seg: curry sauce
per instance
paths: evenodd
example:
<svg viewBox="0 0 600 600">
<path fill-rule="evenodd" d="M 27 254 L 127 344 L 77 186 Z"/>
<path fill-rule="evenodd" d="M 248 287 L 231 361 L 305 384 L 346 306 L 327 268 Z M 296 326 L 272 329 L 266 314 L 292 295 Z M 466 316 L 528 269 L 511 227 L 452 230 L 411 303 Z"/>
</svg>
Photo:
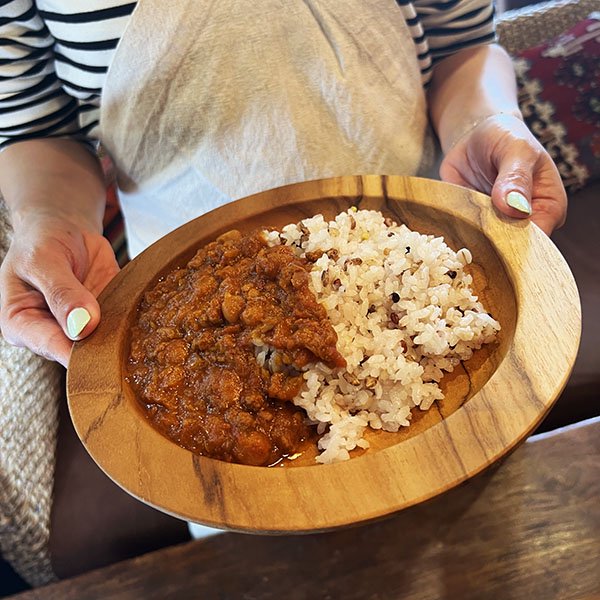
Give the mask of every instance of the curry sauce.
<svg viewBox="0 0 600 600">
<path fill-rule="evenodd" d="M 164 435 L 191 452 L 227 461 L 251 465 L 269 465 L 294 452 L 310 434 L 305 414 L 291 402 L 303 386 L 302 367 L 319 360 L 331 367 L 344 367 L 346 362 L 336 349 L 337 337 L 325 311 L 309 288 L 310 261 L 295 255 L 293 248 L 281 245 L 269 247 L 260 231 L 244 235 L 234 229 L 198 251 L 185 267 L 170 273 L 144 295 L 132 332 L 128 365 L 129 379 L 149 420 Z M 270 359 L 262 365 L 256 359 L 261 350 L 269 353 Z"/>
</svg>

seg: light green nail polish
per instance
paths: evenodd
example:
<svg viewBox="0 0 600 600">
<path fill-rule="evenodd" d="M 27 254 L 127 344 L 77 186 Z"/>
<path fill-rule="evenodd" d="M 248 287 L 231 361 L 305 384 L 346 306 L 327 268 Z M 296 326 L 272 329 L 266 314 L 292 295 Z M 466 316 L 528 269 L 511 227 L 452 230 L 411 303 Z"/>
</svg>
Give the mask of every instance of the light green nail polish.
<svg viewBox="0 0 600 600">
<path fill-rule="evenodd" d="M 516 191 L 512 191 L 506 195 L 506 201 L 509 206 L 527 215 L 531 215 L 532 211 L 531 207 L 527 199 L 521 193 Z"/>
<path fill-rule="evenodd" d="M 69 337 L 74 340 L 77 338 L 91 319 L 89 312 L 84 308 L 75 308 L 67 315 L 67 332 Z"/>
</svg>

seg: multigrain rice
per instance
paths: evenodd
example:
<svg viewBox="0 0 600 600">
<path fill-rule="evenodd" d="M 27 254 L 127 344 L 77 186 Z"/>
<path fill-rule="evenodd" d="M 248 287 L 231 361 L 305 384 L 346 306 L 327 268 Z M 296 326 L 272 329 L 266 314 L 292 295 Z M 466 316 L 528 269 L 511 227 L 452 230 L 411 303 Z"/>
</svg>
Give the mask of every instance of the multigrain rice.
<svg viewBox="0 0 600 600">
<path fill-rule="evenodd" d="M 303 374 L 305 385 L 293 403 L 303 408 L 320 435 L 318 462 L 327 463 L 349 459 L 349 451 L 370 446 L 364 436 L 366 428 L 395 432 L 409 424 L 414 407 L 425 410 L 444 396 L 438 384 L 444 371 L 449 372 L 461 361 L 470 358 L 474 350 L 495 339 L 501 325 L 488 314 L 471 289 L 472 277 L 464 269 L 473 260 L 468 249 L 454 251 L 439 237 L 424 235 L 397 224 L 375 211 L 349 209 L 329 222 L 319 215 L 265 234 L 269 243 L 290 245 L 315 262 L 310 274 L 312 289 L 318 300 L 326 309 L 338 336 L 338 351 L 346 358 L 347 368 L 333 370 L 320 363 L 309 365 Z M 279 364 L 272 349 L 257 346 L 257 360 L 272 369 Z"/>
</svg>

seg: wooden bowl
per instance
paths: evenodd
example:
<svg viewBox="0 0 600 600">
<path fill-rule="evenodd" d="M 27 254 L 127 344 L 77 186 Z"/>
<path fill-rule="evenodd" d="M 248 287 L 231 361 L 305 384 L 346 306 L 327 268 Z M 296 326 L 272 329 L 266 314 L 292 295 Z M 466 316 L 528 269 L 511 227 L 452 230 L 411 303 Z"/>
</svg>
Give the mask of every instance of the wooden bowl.
<svg viewBox="0 0 600 600">
<path fill-rule="evenodd" d="M 102 321 L 90 338 L 75 344 L 68 372 L 68 401 L 74 425 L 88 452 L 109 477 L 133 496 L 169 514 L 219 528 L 260 533 L 288 533 L 326 530 L 378 518 L 433 497 L 482 471 L 514 448 L 540 423 L 565 385 L 578 349 L 581 321 L 579 299 L 573 277 L 554 244 L 530 222 L 507 219 L 493 210 L 489 197 L 459 187 L 423 179 L 403 177 L 356 176 L 300 183 L 261 193 L 221 207 L 185 225 L 155 243 L 132 262 L 110 283 L 100 298 Z M 234 227 L 244 231 L 267 225 L 278 227 L 320 213 L 330 218 L 351 206 L 378 209 L 420 232 L 441 235 L 454 250 L 465 246 L 472 251 L 474 286 L 486 308 L 502 323 L 498 342 L 479 351 L 460 368 L 444 378 L 445 399 L 425 413 L 415 409 L 414 424 L 397 434 L 369 432 L 370 449 L 345 462 L 323 465 L 314 463 L 315 448 L 287 467 L 252 467 L 196 456 L 160 435 L 146 420 L 125 378 L 128 333 L 142 294 L 160 275 L 186 262 L 199 247 Z"/>
</svg>

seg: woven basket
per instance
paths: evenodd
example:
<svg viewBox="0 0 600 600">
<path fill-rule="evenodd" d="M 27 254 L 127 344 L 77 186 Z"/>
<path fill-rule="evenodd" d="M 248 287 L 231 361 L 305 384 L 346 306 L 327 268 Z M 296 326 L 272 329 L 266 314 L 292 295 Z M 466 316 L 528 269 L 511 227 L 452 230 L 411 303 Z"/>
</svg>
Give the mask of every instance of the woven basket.
<svg viewBox="0 0 600 600">
<path fill-rule="evenodd" d="M 522 50 L 540 45 L 544 42 L 553 38 L 570 28 L 593 12 L 600 10 L 600 0 L 560 0 L 546 2 L 503 13 L 496 22 L 496 30 L 499 43 L 512 55 Z"/>
</svg>

